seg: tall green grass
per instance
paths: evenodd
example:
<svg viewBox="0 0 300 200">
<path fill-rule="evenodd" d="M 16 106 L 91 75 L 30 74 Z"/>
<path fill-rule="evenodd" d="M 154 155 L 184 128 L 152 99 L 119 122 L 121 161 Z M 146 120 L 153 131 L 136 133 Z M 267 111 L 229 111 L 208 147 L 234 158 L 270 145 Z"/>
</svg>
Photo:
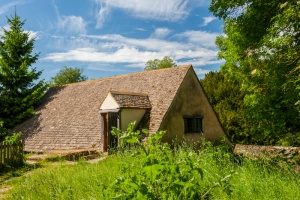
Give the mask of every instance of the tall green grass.
<svg viewBox="0 0 300 200">
<path fill-rule="evenodd" d="M 194 164 L 201 168 L 203 172 L 203 179 L 195 177 L 198 184 L 195 190 L 201 194 L 204 199 L 286 199 L 300 199 L 300 175 L 295 172 L 293 168 L 285 167 L 279 167 L 275 162 L 260 160 L 250 160 L 246 158 L 238 158 L 234 155 L 224 146 L 214 147 L 208 143 L 205 143 L 200 151 L 195 150 L 190 147 L 185 145 L 176 147 L 172 150 L 169 148 L 165 148 L 166 152 L 178 166 L 183 166 L 187 159 L 191 160 Z M 91 164 L 84 162 L 80 162 L 75 165 L 60 165 L 44 168 L 37 169 L 26 175 L 9 183 L 14 187 L 9 193 L 8 199 L 25 199 L 29 200 L 48 199 L 105 199 L 115 197 L 117 192 L 113 188 L 118 178 L 132 176 L 135 174 L 140 174 L 143 169 L 142 162 L 144 156 L 139 150 L 127 150 L 123 152 L 110 155 L 106 159 L 95 164 Z M 141 153 L 132 157 L 132 154 L 139 152 Z M 192 172 L 181 170 L 185 173 L 190 173 Z M 191 198 L 185 197 L 179 199 L 189 199 Z M 163 197 L 168 200 L 168 195 Z M 126 199 L 125 195 L 120 199 Z M 159 153 L 155 156 L 162 156 Z"/>
</svg>

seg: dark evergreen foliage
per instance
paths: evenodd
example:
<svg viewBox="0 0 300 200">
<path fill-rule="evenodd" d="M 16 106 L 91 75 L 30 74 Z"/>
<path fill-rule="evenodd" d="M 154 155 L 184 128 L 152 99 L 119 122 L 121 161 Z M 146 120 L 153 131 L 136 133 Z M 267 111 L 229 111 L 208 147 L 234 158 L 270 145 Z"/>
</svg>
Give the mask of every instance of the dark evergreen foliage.
<svg viewBox="0 0 300 200">
<path fill-rule="evenodd" d="M 1 107 L 0 112 L 0 119 L 4 124 L 4 128 L 12 128 L 13 126 L 34 114 L 34 106 L 36 106 L 44 94 L 46 87 L 43 81 L 37 81 L 42 72 L 31 66 L 33 64 L 37 61 L 39 54 L 32 54 L 35 39 L 29 38 L 30 34 L 22 29 L 25 21 L 21 21 L 20 17 L 16 13 L 7 20 L 10 29 L 3 29 L 5 34 L 1 35 L 0 46 L 0 103 Z"/>
<path fill-rule="evenodd" d="M 243 114 L 245 108 L 243 100 L 246 93 L 241 90 L 241 81 L 234 81 L 227 78 L 223 72 L 211 72 L 206 74 L 204 79 L 201 82 L 208 97 L 222 124 L 227 136 L 231 142 L 236 143 L 248 143 L 250 139 L 249 138 L 248 127 L 249 129 L 249 124 L 246 120 Z"/>
</svg>

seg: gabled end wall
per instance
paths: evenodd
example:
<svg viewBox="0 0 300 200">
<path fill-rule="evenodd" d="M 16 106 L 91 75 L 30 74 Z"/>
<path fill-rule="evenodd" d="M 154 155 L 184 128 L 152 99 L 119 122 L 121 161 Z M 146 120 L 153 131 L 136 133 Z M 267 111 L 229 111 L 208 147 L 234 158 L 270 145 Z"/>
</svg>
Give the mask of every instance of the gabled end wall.
<svg viewBox="0 0 300 200">
<path fill-rule="evenodd" d="M 177 140 L 176 142 L 184 141 L 190 144 L 196 142 L 200 142 L 204 139 L 208 141 L 213 141 L 219 138 L 224 138 L 229 145 L 230 143 L 225 134 L 221 124 L 208 100 L 208 99 L 201 85 L 199 80 L 192 67 L 190 67 L 177 92 L 172 103 L 164 117 L 159 130 L 168 130 L 162 141 L 171 143 L 172 141 Z M 203 125 L 203 133 L 184 133 L 184 122 L 183 115 L 188 116 L 199 115 L 203 116 L 202 127 Z"/>
</svg>

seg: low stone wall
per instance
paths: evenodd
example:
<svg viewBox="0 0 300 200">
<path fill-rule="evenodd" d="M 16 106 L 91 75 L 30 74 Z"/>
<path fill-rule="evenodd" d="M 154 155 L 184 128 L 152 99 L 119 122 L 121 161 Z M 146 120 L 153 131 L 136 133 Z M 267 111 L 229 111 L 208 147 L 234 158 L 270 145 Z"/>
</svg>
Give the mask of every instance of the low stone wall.
<svg viewBox="0 0 300 200">
<path fill-rule="evenodd" d="M 236 154 L 240 154 L 249 157 L 265 157 L 263 156 L 275 157 L 279 156 L 280 157 L 291 158 L 297 155 L 300 155 L 300 147 L 293 147 L 273 146 L 269 146 L 249 145 L 242 145 L 238 144 L 235 146 L 234 153 Z"/>
</svg>

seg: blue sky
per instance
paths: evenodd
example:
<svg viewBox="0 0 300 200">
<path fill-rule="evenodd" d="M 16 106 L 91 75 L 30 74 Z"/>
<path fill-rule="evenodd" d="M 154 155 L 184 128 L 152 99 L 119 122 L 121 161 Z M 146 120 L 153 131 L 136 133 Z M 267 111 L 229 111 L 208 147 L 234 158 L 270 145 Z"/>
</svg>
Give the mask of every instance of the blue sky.
<svg viewBox="0 0 300 200">
<path fill-rule="evenodd" d="M 18 15 L 26 22 L 23 28 L 31 33 L 36 39 L 34 52 L 40 52 L 39 61 L 33 65 L 38 70 L 43 70 L 42 79 L 48 80 L 55 75 L 63 66 L 78 67 L 84 69 L 84 74 L 91 78 L 98 78 L 143 71 L 146 62 L 156 58 L 161 59 L 165 56 L 169 56 L 179 65 L 192 64 L 199 78 L 203 78 L 204 74 L 212 70 L 218 70 L 223 61 L 217 60 L 217 49 L 214 42 L 217 36 L 222 34 L 222 22 L 215 18 L 208 10 L 210 0 L 0 0 L 0 24 L 3 28 L 8 29 L 6 17 L 14 14 L 14 10 L 16 5 Z M 4 31 L 0 30 L 1 36 Z"/>
</svg>

